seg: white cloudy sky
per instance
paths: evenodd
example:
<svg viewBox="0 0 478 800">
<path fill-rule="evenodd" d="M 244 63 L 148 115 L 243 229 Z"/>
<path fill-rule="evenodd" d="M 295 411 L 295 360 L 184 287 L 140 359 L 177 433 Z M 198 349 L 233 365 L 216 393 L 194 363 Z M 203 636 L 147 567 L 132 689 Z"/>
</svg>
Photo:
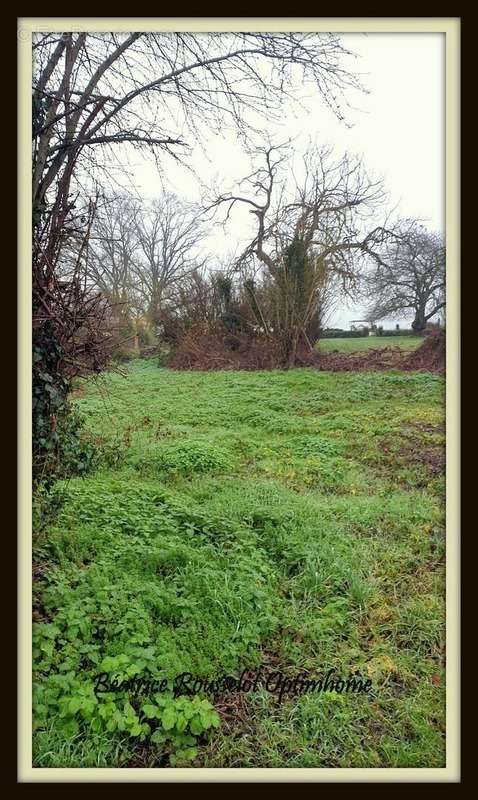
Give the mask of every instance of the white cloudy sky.
<svg viewBox="0 0 478 800">
<path fill-rule="evenodd" d="M 291 106 L 285 106 L 281 124 L 269 127 L 268 132 L 277 142 L 294 136 L 294 148 L 300 151 L 305 148 L 309 139 L 332 145 L 339 155 L 345 151 L 362 155 L 369 173 L 383 177 L 392 205 L 398 204 L 397 214 L 425 219 L 431 228 L 444 231 L 444 183 L 445 165 L 444 142 L 444 34 L 359 34 L 343 34 L 344 45 L 359 56 L 354 65 L 369 93 L 349 96 L 354 108 L 347 113 L 348 127 L 338 121 L 317 97 L 309 96 L 304 111 Z M 203 181 L 208 184 L 214 175 L 229 186 L 249 172 L 249 162 L 235 136 L 230 133 L 208 139 L 207 158 L 199 148 L 193 150 L 191 163 Z M 154 164 L 135 156 L 132 162 L 133 181 L 137 190 L 144 198 L 152 197 L 160 191 L 160 179 Z M 239 216 L 232 219 L 226 233 L 217 228 L 208 241 L 208 249 L 223 254 L 241 244 L 247 236 L 247 229 Z M 198 199 L 198 183 L 185 169 L 169 163 L 166 171 L 170 190 L 191 199 Z M 333 324 L 348 327 L 350 320 L 360 318 L 361 308 L 340 308 L 331 320 Z"/>
</svg>

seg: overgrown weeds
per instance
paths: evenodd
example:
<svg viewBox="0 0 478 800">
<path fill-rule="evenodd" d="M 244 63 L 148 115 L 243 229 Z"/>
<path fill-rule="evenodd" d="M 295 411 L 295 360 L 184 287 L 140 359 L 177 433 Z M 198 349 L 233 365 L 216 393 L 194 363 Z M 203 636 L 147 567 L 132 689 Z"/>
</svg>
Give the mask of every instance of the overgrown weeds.
<svg viewBox="0 0 478 800">
<path fill-rule="evenodd" d="M 111 373 L 102 392 L 87 382 L 75 401 L 100 455 L 91 473 L 55 484 L 37 544 L 36 617 L 34 628 L 34 764 L 41 767 L 194 765 L 220 767 L 330 766 L 383 767 L 444 766 L 444 503 L 439 474 L 410 460 L 407 442 L 416 452 L 443 445 L 443 379 L 426 373 L 325 373 L 312 369 L 260 372 L 176 372 L 157 368 L 153 361 L 136 361 L 126 367 L 127 378 Z M 187 671 L 205 679 L 262 667 L 292 674 L 359 671 L 373 680 L 371 696 L 307 695 L 280 703 L 264 689 L 244 695 L 198 693 L 180 704 L 169 691 L 156 692 L 147 687 Z M 97 675 L 106 672 L 110 678 L 141 678 L 143 689 L 96 693 Z"/>
</svg>

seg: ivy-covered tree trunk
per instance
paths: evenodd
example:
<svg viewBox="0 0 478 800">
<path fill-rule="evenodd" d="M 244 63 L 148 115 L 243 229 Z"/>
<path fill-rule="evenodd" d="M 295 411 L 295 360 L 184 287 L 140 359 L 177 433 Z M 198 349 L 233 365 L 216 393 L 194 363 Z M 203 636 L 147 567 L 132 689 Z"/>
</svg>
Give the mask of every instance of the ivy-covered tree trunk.
<svg viewBox="0 0 478 800">
<path fill-rule="evenodd" d="M 313 289 L 313 277 L 314 265 L 309 256 L 307 247 L 300 235 L 296 234 L 286 251 L 278 286 L 280 294 L 278 326 L 280 333 L 283 365 L 287 368 L 293 367 L 296 363 L 299 346 L 302 340 L 307 347 L 306 338 L 304 332 L 308 324 L 311 306 L 311 293 Z"/>
<path fill-rule="evenodd" d="M 61 422 L 67 401 L 68 389 L 68 382 L 59 377 L 59 365 L 62 355 L 61 348 L 55 337 L 51 324 L 47 323 L 33 332 L 33 368 L 32 383 L 33 387 L 32 408 L 33 464 L 34 477 L 42 476 L 48 469 L 48 464 L 53 461 L 58 444 L 59 436 L 58 426 Z"/>
</svg>

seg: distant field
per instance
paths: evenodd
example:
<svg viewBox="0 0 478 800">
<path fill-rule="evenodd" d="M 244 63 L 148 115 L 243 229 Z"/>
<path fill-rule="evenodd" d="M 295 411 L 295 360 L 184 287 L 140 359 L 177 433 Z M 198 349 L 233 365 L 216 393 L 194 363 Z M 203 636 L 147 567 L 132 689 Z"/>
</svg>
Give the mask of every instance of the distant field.
<svg viewBox="0 0 478 800">
<path fill-rule="evenodd" d="M 324 339 L 320 341 L 319 349 L 323 352 L 326 353 L 336 350 L 343 352 L 355 352 L 370 348 L 378 348 L 392 346 L 398 346 L 404 349 L 414 349 L 422 342 L 422 338 L 413 336 L 403 336 L 389 337 L 369 336 L 371 337 L 353 338 L 346 338 Z"/>
</svg>

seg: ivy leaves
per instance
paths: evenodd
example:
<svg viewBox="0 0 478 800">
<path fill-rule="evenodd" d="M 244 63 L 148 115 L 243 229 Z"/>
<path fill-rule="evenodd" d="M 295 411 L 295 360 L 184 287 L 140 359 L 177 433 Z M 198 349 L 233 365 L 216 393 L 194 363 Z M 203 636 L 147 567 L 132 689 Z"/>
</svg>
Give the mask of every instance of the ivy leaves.
<svg viewBox="0 0 478 800">
<path fill-rule="evenodd" d="M 68 398 L 71 383 L 62 374 L 60 367 L 63 354 L 61 347 L 52 334 L 45 330 L 43 338 L 37 335 L 32 357 L 33 364 L 32 403 L 32 428 L 33 472 L 36 483 L 42 482 L 51 485 L 55 479 L 76 474 L 83 474 L 94 465 L 96 456 L 95 449 L 82 438 L 83 421 L 77 410 L 72 407 Z"/>
</svg>

